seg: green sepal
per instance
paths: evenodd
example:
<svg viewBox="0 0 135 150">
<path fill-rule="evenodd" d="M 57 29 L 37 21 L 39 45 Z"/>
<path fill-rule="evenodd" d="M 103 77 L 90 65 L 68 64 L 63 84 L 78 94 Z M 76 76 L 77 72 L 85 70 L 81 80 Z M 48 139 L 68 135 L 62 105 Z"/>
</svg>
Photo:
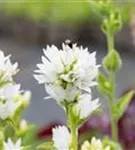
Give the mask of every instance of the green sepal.
<svg viewBox="0 0 135 150">
<path fill-rule="evenodd" d="M 114 49 L 110 51 L 109 52 L 105 58 L 104 57 L 102 64 L 103 62 L 103 65 L 104 69 L 108 72 L 115 72 L 121 68 L 122 64 L 122 63 L 119 53 L 115 50 Z"/>
<path fill-rule="evenodd" d="M 54 143 L 51 141 L 47 142 L 45 142 L 41 144 L 37 147 L 37 149 L 41 149 L 52 150 L 58 150 L 54 147 Z"/>
<path fill-rule="evenodd" d="M 78 127 L 82 126 L 88 119 L 89 121 L 89 118 L 93 116 L 98 114 L 98 113 L 102 111 L 98 108 L 92 112 L 87 116 L 89 117 L 83 118 L 84 119 L 79 118 L 77 124 Z"/>
</svg>

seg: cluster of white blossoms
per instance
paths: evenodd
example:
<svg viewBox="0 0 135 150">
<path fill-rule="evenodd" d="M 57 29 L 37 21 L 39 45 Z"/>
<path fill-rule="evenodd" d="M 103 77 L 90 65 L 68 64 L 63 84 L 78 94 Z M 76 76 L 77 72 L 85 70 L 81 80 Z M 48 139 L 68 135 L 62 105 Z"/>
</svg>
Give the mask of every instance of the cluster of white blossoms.
<svg viewBox="0 0 135 150">
<path fill-rule="evenodd" d="M 13 80 L 12 77 L 19 71 L 18 67 L 18 63 L 16 63 L 12 64 L 10 60 L 10 56 L 12 55 L 5 56 L 3 52 L 3 51 L 0 50 L 0 84 L 4 82 L 9 82 Z"/>
<path fill-rule="evenodd" d="M 13 143 L 11 139 L 9 138 L 7 142 L 4 142 L 4 150 L 22 150 L 21 144 L 21 142 L 22 144 L 21 139 L 19 139 L 15 142 L 17 143 Z"/>
<path fill-rule="evenodd" d="M 52 140 L 53 138 L 54 147 L 58 150 L 70 150 L 70 149 L 72 138 L 71 134 L 67 128 L 68 127 L 63 126 L 59 126 L 55 128 L 53 128 L 53 133 Z M 88 141 L 86 141 L 82 144 L 81 149 L 82 150 L 110 150 L 110 146 L 104 146 L 100 139 L 96 139 L 94 136 L 91 141 L 91 143 Z"/>
<path fill-rule="evenodd" d="M 91 144 L 89 141 L 85 141 L 82 146 L 81 149 L 82 150 L 111 150 L 110 146 L 103 146 L 103 144 L 100 139 L 96 139 L 94 136 L 91 141 Z"/>
<path fill-rule="evenodd" d="M 44 54 L 45 55 L 40 58 L 42 59 L 42 63 L 41 64 L 37 64 L 38 69 L 34 71 L 36 72 L 35 73 L 34 77 L 40 84 L 44 84 L 46 90 L 49 95 L 49 97 L 55 99 L 59 104 L 68 103 L 75 103 L 74 110 L 79 116 L 80 114 L 80 118 L 86 118 L 93 111 L 99 107 L 99 104 L 98 99 L 94 100 L 92 100 L 91 93 L 91 87 L 98 84 L 95 80 L 98 74 L 98 71 L 99 65 L 96 64 L 96 52 L 90 53 L 88 52 L 88 48 L 84 49 L 81 45 L 79 48 L 76 44 L 73 44 L 71 48 L 68 44 L 62 44 L 62 49 L 59 50 L 56 46 L 52 45 L 51 47 L 47 46 L 47 48 L 43 50 Z"/>
<path fill-rule="evenodd" d="M 18 71 L 18 63 L 12 64 L 10 60 L 10 55 L 6 56 L 5 57 L 4 52 L 0 51 L 0 120 L 6 123 L 11 119 L 13 122 L 14 120 L 13 118 L 16 114 L 18 108 L 20 112 L 22 108 L 25 108 L 29 103 L 30 97 L 31 95 L 29 91 L 21 91 L 20 89 L 21 85 L 14 82 L 13 77 Z M 12 142 L 11 138 L 9 137 L 7 142 L 3 142 L 3 149 L 6 150 L 22 150 L 21 143 L 21 139 L 19 139 L 15 142 L 17 143 Z"/>
<path fill-rule="evenodd" d="M 10 55 L 6 56 L 5 57 L 4 52 L 0 51 L 0 119 L 3 120 L 10 118 L 13 116 L 17 108 L 21 105 L 28 102 L 30 99 L 30 92 L 26 91 L 26 92 L 20 90 L 20 84 L 16 84 L 13 80 L 13 76 L 17 73 L 19 69 L 18 68 L 18 63 L 12 64 L 11 63 L 10 59 Z"/>
<path fill-rule="evenodd" d="M 17 110 L 21 111 L 24 108 L 28 106 L 31 95 L 32 94 L 28 91 L 24 91 L 20 90 L 21 86 L 20 84 L 16 84 L 13 79 L 13 77 L 18 71 L 18 63 L 11 64 L 10 57 L 11 55 L 6 56 L 3 54 L 5 53 L 0 50 L 0 121 L 3 121 L 4 124 L 8 123 L 8 121 L 10 121 L 14 122 L 16 118 Z M 17 143 L 12 142 L 11 138 L 9 137 L 7 142 L 3 142 L 3 150 L 22 150 L 21 141 L 21 139 L 19 139 L 15 142 Z"/>
</svg>

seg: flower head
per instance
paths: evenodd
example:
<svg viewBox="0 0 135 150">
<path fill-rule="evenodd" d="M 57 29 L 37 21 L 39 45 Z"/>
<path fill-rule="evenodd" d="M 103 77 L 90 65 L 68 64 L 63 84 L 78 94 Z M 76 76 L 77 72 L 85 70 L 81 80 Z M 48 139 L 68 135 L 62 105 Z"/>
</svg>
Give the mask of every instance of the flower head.
<svg viewBox="0 0 135 150">
<path fill-rule="evenodd" d="M 94 136 L 91 141 L 91 143 L 88 142 L 90 141 L 85 141 L 82 146 L 81 149 L 82 150 L 110 150 L 110 146 L 108 146 L 104 147 L 102 142 L 100 141 L 102 140 L 96 139 Z"/>
<path fill-rule="evenodd" d="M 67 101 L 67 97 L 70 97 L 70 92 L 68 93 L 67 91 L 72 91 L 76 90 L 73 96 L 74 97 L 76 97 L 79 91 L 91 92 L 90 87 L 95 85 L 97 84 L 94 80 L 96 77 L 98 73 L 98 69 L 99 65 L 96 64 L 96 56 L 95 58 L 96 53 L 89 53 L 87 48 L 83 49 L 83 46 L 79 47 L 75 44 L 74 43 L 72 48 L 71 48 L 67 45 L 63 44 L 62 46 L 62 50 L 59 50 L 56 46 L 52 45 L 51 47 L 47 46 L 47 47 L 44 51 L 44 56 L 42 56 L 42 62 L 41 64 L 37 64 L 38 70 L 35 71 L 36 74 L 34 76 L 39 83 L 41 83 L 45 84 L 46 89 L 50 96 L 56 99 L 56 96 L 61 95 L 60 99 L 64 100 L 65 98 Z M 63 95 L 60 93 L 64 93 Z"/>
<path fill-rule="evenodd" d="M 71 135 L 68 130 L 67 127 L 63 126 L 59 126 L 55 128 L 54 127 L 52 131 L 53 133 L 53 137 L 54 147 L 58 149 L 59 150 L 69 150 L 70 145 L 71 141 Z"/>
<path fill-rule="evenodd" d="M 22 149 L 21 144 L 21 139 L 18 139 L 16 143 L 13 143 L 11 139 L 9 138 L 7 142 L 4 142 L 4 150 L 21 150 Z"/>
<path fill-rule="evenodd" d="M 12 81 L 12 76 L 14 76 L 18 71 L 18 63 L 16 63 L 12 64 L 10 60 L 10 55 L 6 56 L 4 56 L 4 51 L 3 53 L 0 49 L 0 82 L 7 82 Z"/>
</svg>

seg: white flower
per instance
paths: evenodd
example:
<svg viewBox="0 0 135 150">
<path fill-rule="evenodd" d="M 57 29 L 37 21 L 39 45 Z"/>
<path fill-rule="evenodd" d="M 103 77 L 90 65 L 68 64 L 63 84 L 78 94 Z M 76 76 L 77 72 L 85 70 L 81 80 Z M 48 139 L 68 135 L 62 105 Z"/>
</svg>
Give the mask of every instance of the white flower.
<svg viewBox="0 0 135 150">
<path fill-rule="evenodd" d="M 66 97 L 70 95 L 65 94 L 61 94 L 65 91 L 73 91 L 68 88 L 72 88 L 72 87 L 76 89 L 85 91 L 90 93 L 91 92 L 90 87 L 95 85 L 97 84 L 94 80 L 96 77 L 98 73 L 98 69 L 99 65 L 96 65 L 96 56 L 95 58 L 96 53 L 89 53 L 87 48 L 83 49 L 83 47 L 77 47 L 75 43 L 71 49 L 68 45 L 62 45 L 62 50 L 59 50 L 58 48 L 53 45 L 51 47 L 47 46 L 46 51 L 44 48 L 44 55 L 46 56 L 42 56 L 42 62 L 41 64 L 37 64 L 38 70 L 35 71 L 36 74 L 34 76 L 36 80 L 40 83 L 46 84 L 45 85 L 46 89 L 50 96 L 56 99 L 56 97 L 60 96 L 60 101 L 68 98 Z"/>
<path fill-rule="evenodd" d="M 0 49 L 0 82 L 12 81 L 12 76 L 14 76 L 18 71 L 18 63 L 16 63 L 12 64 L 10 60 L 10 56 L 12 55 L 4 56 L 4 54 Z"/>
<path fill-rule="evenodd" d="M 13 143 L 11 139 L 9 138 L 7 142 L 4 142 L 4 150 L 21 150 L 22 149 L 21 144 L 21 142 L 22 144 L 21 139 L 18 139 L 16 143 Z"/>
<path fill-rule="evenodd" d="M 19 84 L 15 85 L 7 84 L 9 85 L 7 85 L 0 89 L 0 118 L 3 119 L 3 120 L 8 118 L 12 116 L 14 113 L 19 104 L 20 103 L 15 102 L 15 100 L 19 95 L 20 93 L 19 88 L 20 90 L 20 86 Z"/>
<path fill-rule="evenodd" d="M 54 81 L 58 78 L 58 74 L 62 72 L 63 72 L 64 68 L 64 66 L 61 59 L 61 52 L 63 51 L 58 50 L 53 44 L 50 48 L 48 45 L 46 51 L 44 48 L 43 51 L 45 56 L 43 56 L 41 57 L 42 61 L 42 64 L 37 64 L 37 68 L 38 66 L 39 70 L 34 71 L 39 74 L 35 75 L 34 76 L 38 81 L 40 83 L 51 83 L 56 82 Z"/>
<path fill-rule="evenodd" d="M 94 136 L 91 141 L 91 143 L 88 142 L 90 141 L 85 141 L 82 146 L 81 149 L 82 150 L 110 150 L 110 146 L 108 146 L 104 147 L 101 141 L 102 140 L 96 139 Z"/>
<path fill-rule="evenodd" d="M 59 150 L 69 150 L 69 147 L 71 143 L 71 135 L 68 130 L 67 127 L 63 126 L 59 126 L 55 128 L 53 128 L 52 133 L 53 131 L 53 135 L 52 139 L 53 137 L 54 147 L 57 148 Z"/>
<path fill-rule="evenodd" d="M 79 90 L 78 92 L 77 88 L 70 86 L 67 87 L 67 89 L 62 88 L 60 85 L 56 84 L 51 84 L 53 85 L 46 85 L 46 87 L 45 87 L 47 92 L 50 96 L 46 98 L 51 98 L 55 99 L 58 103 L 61 102 L 66 99 L 66 100 L 72 102 L 70 101 L 74 101 L 76 97 L 79 93 Z"/>
<path fill-rule="evenodd" d="M 74 44 L 72 50 L 68 45 L 64 45 L 63 43 L 63 48 L 65 51 L 66 52 L 65 55 L 70 52 L 70 55 L 68 56 L 72 57 L 71 61 L 69 57 L 66 59 L 68 59 L 70 64 L 76 61 L 72 70 L 72 71 L 69 72 L 68 75 L 64 75 L 66 76 L 66 78 L 64 77 L 62 78 L 68 81 L 74 81 L 77 87 L 84 90 L 89 91 L 89 87 L 97 84 L 94 80 L 96 77 L 98 73 L 98 69 L 99 65 L 96 65 L 96 52 L 90 53 L 88 52 L 88 48 L 83 49 L 83 47 L 77 47 L 76 44 Z"/>
<path fill-rule="evenodd" d="M 75 114 L 79 115 L 79 116 L 81 119 L 86 118 L 95 110 L 99 107 L 99 100 L 98 99 L 92 100 L 90 99 L 92 99 L 91 94 L 83 94 L 79 96 L 78 103 L 74 106 L 74 110 Z"/>
</svg>

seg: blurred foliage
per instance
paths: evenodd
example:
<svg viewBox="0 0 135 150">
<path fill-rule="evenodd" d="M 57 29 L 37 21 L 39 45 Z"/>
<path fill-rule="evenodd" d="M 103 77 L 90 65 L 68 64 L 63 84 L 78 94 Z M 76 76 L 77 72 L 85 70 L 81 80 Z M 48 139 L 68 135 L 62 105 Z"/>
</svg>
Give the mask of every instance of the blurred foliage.
<svg viewBox="0 0 135 150">
<path fill-rule="evenodd" d="M 58 22 L 63 22 L 68 24 L 75 23 L 84 22 L 82 21 L 98 22 L 98 24 L 101 20 L 102 14 L 95 4 L 97 2 L 98 6 L 102 5 L 104 10 L 105 10 L 104 5 L 105 4 L 109 1 L 109 3 L 112 2 L 110 3 L 119 9 L 122 13 L 125 24 L 129 19 L 130 14 L 135 3 L 127 0 L 126 2 L 120 1 L 122 2 L 115 0 L 102 0 L 102 4 L 100 0 L 51 0 L 34 0 L 36 1 L 30 0 L 25 0 L 5 1 L 7 0 L 0 2 L 0 11 L 7 14 L 11 17 L 21 17 L 34 20 L 36 21 L 45 22 L 57 23 Z"/>
</svg>

